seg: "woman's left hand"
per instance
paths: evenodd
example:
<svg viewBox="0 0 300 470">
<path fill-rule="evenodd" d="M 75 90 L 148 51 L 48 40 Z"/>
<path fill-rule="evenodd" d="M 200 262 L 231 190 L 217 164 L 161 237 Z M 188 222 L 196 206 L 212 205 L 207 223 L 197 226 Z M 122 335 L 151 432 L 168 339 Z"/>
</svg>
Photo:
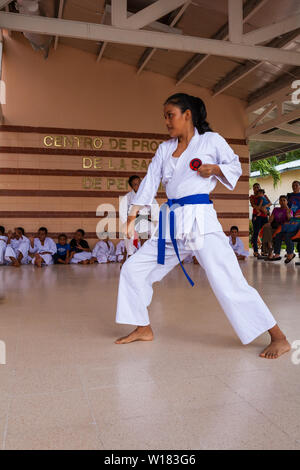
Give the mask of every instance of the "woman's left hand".
<svg viewBox="0 0 300 470">
<path fill-rule="evenodd" d="M 207 178 L 211 176 L 215 175 L 219 172 L 217 170 L 219 169 L 218 165 L 212 164 L 202 164 L 198 170 L 198 172 L 202 177 Z"/>
</svg>

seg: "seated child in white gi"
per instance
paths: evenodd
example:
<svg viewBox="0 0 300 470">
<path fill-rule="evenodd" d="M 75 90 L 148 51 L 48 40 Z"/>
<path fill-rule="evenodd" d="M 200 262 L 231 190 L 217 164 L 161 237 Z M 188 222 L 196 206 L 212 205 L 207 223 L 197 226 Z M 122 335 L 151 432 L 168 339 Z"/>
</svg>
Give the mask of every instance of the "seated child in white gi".
<svg viewBox="0 0 300 470">
<path fill-rule="evenodd" d="M 64 234 L 60 234 L 58 237 L 58 243 L 56 244 L 57 248 L 57 252 L 54 256 L 54 263 L 57 264 L 69 264 L 70 258 L 70 244 L 67 243 L 67 236 Z"/>
<path fill-rule="evenodd" d="M 8 235 L 6 248 L 5 253 L 5 263 L 13 266 L 18 267 L 22 264 L 27 264 L 31 262 L 29 255 L 30 241 L 25 235 L 24 228 L 20 227 L 14 229 L 14 232 L 8 230 Z"/>
<path fill-rule="evenodd" d="M 83 229 L 78 229 L 75 233 L 73 238 L 70 243 L 70 264 L 89 264 L 89 260 L 91 259 L 91 251 L 88 242 L 84 240 L 85 232 Z"/>
<path fill-rule="evenodd" d="M 29 253 L 32 258 L 31 263 L 38 267 L 42 267 L 42 265 L 51 265 L 54 263 L 53 256 L 57 251 L 56 245 L 53 239 L 47 237 L 48 231 L 46 227 L 40 227 L 37 234 L 37 237 L 30 237 L 30 244 Z"/>
<path fill-rule="evenodd" d="M 249 252 L 244 249 L 244 246 L 242 241 L 238 236 L 238 234 L 239 230 L 237 226 L 232 226 L 230 230 L 229 242 L 238 260 L 244 260 L 249 256 Z"/>
<path fill-rule="evenodd" d="M 109 240 L 109 237 L 107 233 L 104 235 L 103 240 L 100 240 L 95 246 L 92 252 L 92 257 L 90 261 L 90 264 L 92 264 L 96 262 L 96 261 L 100 264 L 114 262 L 116 261 L 116 257 L 114 244 Z"/>
<path fill-rule="evenodd" d="M 7 242 L 7 236 L 5 236 L 5 228 L 2 226 L 0 226 L 0 265 L 4 264 L 4 258 Z"/>
<path fill-rule="evenodd" d="M 117 244 L 115 253 L 116 257 L 116 261 L 123 264 L 128 257 L 128 253 L 126 249 L 126 245 L 125 240 L 122 240 Z M 141 241 L 139 240 L 137 244 L 137 248 L 134 243 L 133 245 L 132 254 L 134 254 L 141 246 Z"/>
</svg>

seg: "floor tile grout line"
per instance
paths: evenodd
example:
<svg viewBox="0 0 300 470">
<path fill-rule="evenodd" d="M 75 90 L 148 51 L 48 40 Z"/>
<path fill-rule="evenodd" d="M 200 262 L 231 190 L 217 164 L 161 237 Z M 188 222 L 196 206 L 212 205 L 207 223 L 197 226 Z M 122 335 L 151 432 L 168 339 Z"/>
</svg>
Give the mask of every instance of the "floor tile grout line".
<svg viewBox="0 0 300 470">
<path fill-rule="evenodd" d="M 8 400 L 9 400 L 8 407 L 6 414 L 5 426 L 4 428 L 2 444 L 2 450 L 5 450 L 6 444 L 6 440 L 8 431 L 8 427 L 9 415 L 12 401 L 12 397 L 9 397 Z"/>
<path fill-rule="evenodd" d="M 90 402 L 88 394 L 81 376 L 79 367 L 78 366 L 77 371 L 81 383 L 82 389 L 82 390 L 87 401 L 90 414 L 94 424 L 96 428 L 97 439 L 99 442 L 103 450 L 104 448 L 104 444 L 100 436 L 100 431 L 97 420 L 96 420 L 91 403 Z"/>
<path fill-rule="evenodd" d="M 242 397 L 239 393 L 223 381 L 222 381 L 220 377 L 219 376 L 219 380 L 228 387 L 240 398 L 244 401 L 253 409 L 267 420 L 270 424 L 276 428 L 284 434 L 290 439 L 292 439 L 295 444 L 298 442 L 292 438 L 289 433 L 288 433 L 283 429 L 280 427 L 273 421 L 261 411 L 258 409 L 250 402 L 246 398 Z"/>
</svg>

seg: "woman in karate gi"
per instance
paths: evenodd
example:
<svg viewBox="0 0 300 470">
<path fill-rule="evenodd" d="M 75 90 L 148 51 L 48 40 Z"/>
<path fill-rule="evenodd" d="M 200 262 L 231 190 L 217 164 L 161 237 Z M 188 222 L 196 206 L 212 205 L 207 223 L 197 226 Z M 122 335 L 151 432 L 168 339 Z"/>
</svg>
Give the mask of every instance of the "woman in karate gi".
<svg viewBox="0 0 300 470">
<path fill-rule="evenodd" d="M 38 267 L 42 267 L 42 265 L 51 265 L 54 263 L 53 256 L 57 251 L 56 243 L 49 237 L 47 237 L 48 231 L 46 227 L 41 227 L 38 231 L 37 238 L 30 237 L 30 244 L 29 253 L 31 253 L 32 258 L 31 263 Z"/>
<path fill-rule="evenodd" d="M 6 248 L 5 253 L 5 263 L 13 266 L 18 267 L 22 264 L 22 265 L 30 263 L 31 259 L 29 255 L 30 241 L 25 235 L 25 231 L 22 227 L 14 228 L 14 233 L 8 230 L 8 235 Z"/>
<path fill-rule="evenodd" d="M 183 259 L 192 252 L 205 271 L 214 293 L 242 343 L 247 344 L 266 331 L 270 332 L 271 344 L 261 353 L 262 357 L 275 358 L 290 350 L 290 346 L 268 308 L 255 289 L 248 285 L 241 271 L 236 257 L 220 224 L 208 195 L 219 181 L 228 189 L 233 190 L 242 172 L 238 157 L 224 139 L 217 133 L 211 131 L 206 120 L 206 110 L 202 99 L 183 94 L 176 94 L 168 98 L 164 106 L 164 115 L 167 128 L 171 139 L 161 144 L 151 162 L 146 176 L 142 182 L 136 195 L 128 219 L 129 224 L 128 236 L 132 237 L 134 220 L 140 207 L 151 204 L 162 179 L 169 202 L 160 213 L 159 237 L 156 232 L 136 254 L 126 261 L 121 271 L 120 276 L 116 320 L 117 323 L 135 325 L 136 327 L 129 335 L 116 340 L 117 345 L 139 340 L 148 341 L 153 340 L 153 333 L 150 325 L 147 308 L 151 302 L 153 292 L 152 284 L 160 280 Z M 165 214 L 168 207 L 170 207 L 169 213 Z"/>
</svg>

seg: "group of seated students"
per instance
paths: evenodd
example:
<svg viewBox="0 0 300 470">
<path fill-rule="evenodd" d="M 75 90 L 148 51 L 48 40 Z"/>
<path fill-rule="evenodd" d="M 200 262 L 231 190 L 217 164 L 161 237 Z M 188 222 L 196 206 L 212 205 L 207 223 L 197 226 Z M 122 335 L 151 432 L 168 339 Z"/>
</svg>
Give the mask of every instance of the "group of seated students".
<svg viewBox="0 0 300 470">
<path fill-rule="evenodd" d="M 123 239 L 115 246 L 109 239 L 108 235 L 102 240 L 98 241 L 93 250 L 90 249 L 88 242 L 84 239 L 85 233 L 83 229 L 79 229 L 74 233 L 74 237 L 69 243 L 66 235 L 62 233 L 58 237 L 58 243 L 48 236 L 48 231 L 46 227 L 41 227 L 38 231 L 36 237 L 32 236 L 26 238 L 24 228 L 20 227 L 15 228 L 14 231 L 8 231 L 6 236 L 4 227 L 0 225 L 0 265 L 11 265 L 17 267 L 30 263 L 38 267 L 45 265 L 58 264 L 82 264 L 107 263 L 116 262 L 123 263 L 127 256 L 125 244 Z M 135 244 L 135 251 L 140 247 L 140 243 Z"/>
<path fill-rule="evenodd" d="M 252 238 L 253 252 L 254 256 L 258 259 L 263 259 L 266 261 L 279 261 L 283 258 L 280 255 L 283 242 L 286 244 L 286 251 L 285 264 L 290 263 L 295 257 L 294 248 L 296 243 L 298 253 L 300 258 L 300 181 L 293 181 L 292 186 L 292 192 L 279 197 L 279 207 L 275 207 L 270 215 L 270 210 L 271 202 L 257 182 L 253 186 L 253 195 L 250 196 L 250 202 L 253 209 L 252 224 L 253 222 L 253 234 Z M 261 255 L 258 251 L 258 238 L 261 238 Z M 300 263 L 295 264 L 300 265 Z"/>
</svg>

